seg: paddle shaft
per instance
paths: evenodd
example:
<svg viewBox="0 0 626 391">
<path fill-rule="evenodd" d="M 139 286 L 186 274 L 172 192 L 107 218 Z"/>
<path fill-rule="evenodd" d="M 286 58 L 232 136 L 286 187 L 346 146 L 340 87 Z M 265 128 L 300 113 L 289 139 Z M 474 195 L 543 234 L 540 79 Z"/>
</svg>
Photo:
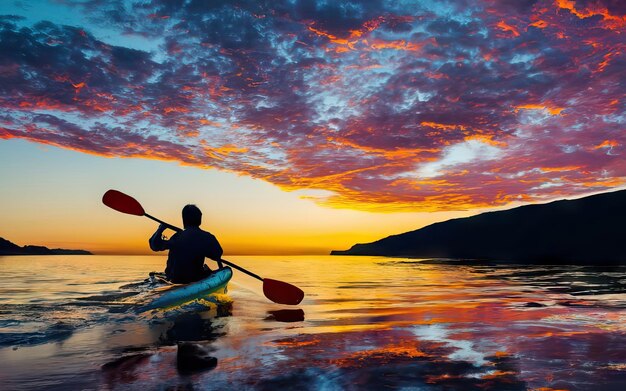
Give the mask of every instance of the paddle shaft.
<svg viewBox="0 0 626 391">
<path fill-rule="evenodd" d="M 222 259 L 220 261 L 228 265 L 257 279 L 261 281 L 264 281 L 264 279 L 258 275 L 243 268 L 226 260 Z"/>
<path fill-rule="evenodd" d="M 258 275 L 243 268 L 224 259 L 220 259 L 220 261 L 226 264 L 259 280 L 263 281 L 264 279 Z M 144 216 L 149 218 L 161 224 L 174 231 L 178 232 L 182 231 L 182 229 L 167 223 L 157 218 L 146 213 L 144 213 Z"/>
<path fill-rule="evenodd" d="M 165 222 L 146 213 L 144 213 L 144 216 L 149 218 L 165 226 L 170 229 L 175 231 L 178 232 L 182 231 L 183 230 L 175 226 L 169 224 Z"/>
</svg>

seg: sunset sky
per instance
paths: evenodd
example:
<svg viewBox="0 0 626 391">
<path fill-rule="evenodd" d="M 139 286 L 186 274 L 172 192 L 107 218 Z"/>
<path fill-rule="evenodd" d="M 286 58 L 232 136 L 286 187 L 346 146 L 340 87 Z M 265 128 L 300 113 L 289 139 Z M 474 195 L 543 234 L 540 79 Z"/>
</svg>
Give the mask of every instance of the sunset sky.
<svg viewBox="0 0 626 391">
<path fill-rule="evenodd" d="M 574 197 L 625 187 L 626 176 L 626 2 L 619 0 L 364 1 L 146 1 L 78 0 L 6 1 L 0 5 L 0 236 L 21 244 L 84 248 L 101 253 L 146 253 L 148 237 L 156 225 L 147 219 L 119 214 L 101 205 L 100 198 L 111 187 L 137 197 L 148 213 L 180 225 L 180 207 L 194 202 L 204 211 L 204 228 L 216 234 L 227 253 L 324 253 L 451 218 L 527 203 Z"/>
</svg>

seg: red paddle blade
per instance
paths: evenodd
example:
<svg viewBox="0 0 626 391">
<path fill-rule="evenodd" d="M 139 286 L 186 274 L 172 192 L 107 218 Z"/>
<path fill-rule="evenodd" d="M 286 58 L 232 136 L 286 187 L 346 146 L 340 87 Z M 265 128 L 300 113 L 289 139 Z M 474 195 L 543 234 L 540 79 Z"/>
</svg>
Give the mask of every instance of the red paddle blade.
<svg viewBox="0 0 626 391">
<path fill-rule="evenodd" d="M 296 286 L 281 281 L 265 278 L 263 280 L 263 291 L 266 297 L 275 303 L 291 305 L 296 305 L 300 303 L 304 296 L 304 292 Z"/>
<path fill-rule="evenodd" d="M 143 216 L 145 212 L 143 208 L 139 202 L 132 197 L 125 194 L 116 190 L 109 190 L 103 195 L 102 202 L 111 208 L 123 213 L 135 215 L 139 216 Z"/>
</svg>

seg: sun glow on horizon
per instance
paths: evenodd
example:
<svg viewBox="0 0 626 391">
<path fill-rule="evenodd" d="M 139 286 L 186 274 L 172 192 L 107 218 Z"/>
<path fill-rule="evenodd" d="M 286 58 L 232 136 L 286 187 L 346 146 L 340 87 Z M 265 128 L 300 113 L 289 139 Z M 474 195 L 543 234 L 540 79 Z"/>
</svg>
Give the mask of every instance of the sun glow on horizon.
<svg viewBox="0 0 626 391">
<path fill-rule="evenodd" d="M 334 249 L 346 249 L 358 242 L 368 242 L 402 231 L 407 231 L 443 219 L 467 215 L 475 212 L 441 213 L 378 213 L 323 207 L 310 200 L 310 196 L 319 192 L 286 192 L 265 182 L 214 170 L 205 170 L 163 161 L 123 158 L 105 158 L 18 140 L 0 141 L 0 153 L 6 163 L 0 166 L 0 175 L 3 179 L 3 189 L 0 193 L 0 213 L 3 217 L 0 236 L 19 245 L 31 244 L 57 248 L 81 248 L 100 254 L 152 254 L 146 243 L 158 224 L 146 218 L 119 213 L 101 204 L 102 194 L 111 188 L 120 190 L 136 198 L 148 213 L 177 226 L 182 226 L 180 212 L 185 203 L 195 203 L 203 212 L 202 228 L 215 234 L 227 255 L 268 254 L 327 254 Z"/>
</svg>

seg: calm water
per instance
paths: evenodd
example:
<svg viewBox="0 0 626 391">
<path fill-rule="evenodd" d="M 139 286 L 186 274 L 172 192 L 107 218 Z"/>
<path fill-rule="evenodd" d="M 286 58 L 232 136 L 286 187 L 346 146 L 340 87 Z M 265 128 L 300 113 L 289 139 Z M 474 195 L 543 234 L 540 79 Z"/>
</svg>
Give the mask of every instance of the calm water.
<svg viewBox="0 0 626 391">
<path fill-rule="evenodd" d="M 369 257 L 293 256 L 285 257 L 232 257 L 228 259 L 264 276 L 294 283 L 306 292 L 305 301 L 294 309 L 303 310 L 305 320 L 289 319 L 291 314 L 277 311 L 289 308 L 269 302 L 261 294 L 261 284 L 237 271 L 226 295 L 215 300 L 218 304 L 203 301 L 168 311 L 136 315 L 133 307 L 152 294 L 144 280 L 150 271 L 163 269 L 164 257 L 64 256 L 26 257 L 0 257 L 0 382 L 2 389 L 144 389 L 318 389 L 521 390 L 530 389 L 591 390 L 623 390 L 626 383 L 626 268 L 440 265 L 416 260 Z M 214 370 L 180 374 L 176 367 L 177 341 L 195 341 L 212 350 L 219 363 Z"/>
</svg>

